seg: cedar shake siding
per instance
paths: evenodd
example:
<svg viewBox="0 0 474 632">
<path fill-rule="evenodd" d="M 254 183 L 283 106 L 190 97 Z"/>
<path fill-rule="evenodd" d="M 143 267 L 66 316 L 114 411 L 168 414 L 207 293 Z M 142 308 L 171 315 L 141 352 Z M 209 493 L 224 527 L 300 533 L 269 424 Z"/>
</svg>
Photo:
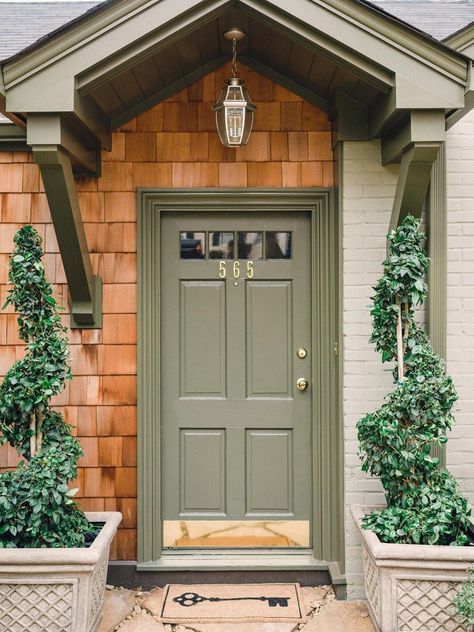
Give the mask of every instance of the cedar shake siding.
<svg viewBox="0 0 474 632">
<path fill-rule="evenodd" d="M 77 189 L 94 270 L 103 280 L 103 330 L 70 330 L 71 358 L 74 379 L 54 402 L 75 428 L 84 450 L 84 457 L 79 461 L 78 498 L 83 510 L 120 510 L 124 518 L 111 552 L 113 559 L 136 560 L 136 399 L 137 395 L 136 370 L 137 310 L 136 293 L 136 190 L 140 187 L 275 187 L 332 187 L 334 166 L 331 145 L 331 126 L 325 113 L 275 83 L 240 65 L 239 70 L 258 108 L 250 145 L 239 149 L 224 148 L 218 139 L 211 107 L 231 70 L 227 65 L 129 122 L 113 134 L 112 152 L 102 152 L 102 177 L 95 179 L 77 180 Z M 0 156 L 0 299 L 4 303 L 7 291 L 8 256 L 13 247 L 12 236 L 25 223 L 32 222 L 43 237 L 46 254 L 44 260 L 48 279 L 54 283 L 56 297 L 65 308 L 64 321 L 68 324 L 66 281 L 40 176 L 31 154 L 3 152 Z M 24 353 L 17 335 L 16 316 L 9 310 L 0 313 L 0 376 Z M 0 467 L 13 467 L 17 461 L 15 451 L 5 446 L 0 451 Z"/>
</svg>

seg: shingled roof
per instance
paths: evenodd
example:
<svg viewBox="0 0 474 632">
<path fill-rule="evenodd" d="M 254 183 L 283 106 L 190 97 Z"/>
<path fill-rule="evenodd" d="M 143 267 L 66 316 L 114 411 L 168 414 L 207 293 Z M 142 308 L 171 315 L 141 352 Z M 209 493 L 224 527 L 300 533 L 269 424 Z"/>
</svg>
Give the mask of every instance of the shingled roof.
<svg viewBox="0 0 474 632">
<path fill-rule="evenodd" d="M 442 40 L 474 21 L 474 0 L 372 0 L 372 3 L 392 15 L 427 33 L 438 40 Z"/>
<path fill-rule="evenodd" d="M 45 36 L 95 8 L 99 5 L 111 0 L 79 1 L 47 2 L 24 2 L 20 1 L 0 2 L 0 60 L 6 59 L 26 48 Z M 474 21 L 474 0 L 371 0 L 373 5 L 439 40 L 443 39 Z"/>
<path fill-rule="evenodd" d="M 49 2 L 0 2 L 0 60 L 6 59 L 24 49 L 51 32 L 73 20 L 102 3 L 98 1 L 86 2 L 82 1 L 58 2 Z"/>
</svg>

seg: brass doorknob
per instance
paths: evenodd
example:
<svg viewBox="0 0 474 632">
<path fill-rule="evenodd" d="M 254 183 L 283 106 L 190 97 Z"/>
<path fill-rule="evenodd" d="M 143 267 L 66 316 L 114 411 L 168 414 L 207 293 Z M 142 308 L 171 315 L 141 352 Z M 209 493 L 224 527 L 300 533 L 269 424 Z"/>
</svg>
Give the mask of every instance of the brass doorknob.
<svg viewBox="0 0 474 632">
<path fill-rule="evenodd" d="M 296 385 L 298 390 L 302 392 L 306 390 L 308 388 L 309 384 L 308 380 L 306 378 L 302 377 L 301 377 L 297 379 Z"/>
</svg>

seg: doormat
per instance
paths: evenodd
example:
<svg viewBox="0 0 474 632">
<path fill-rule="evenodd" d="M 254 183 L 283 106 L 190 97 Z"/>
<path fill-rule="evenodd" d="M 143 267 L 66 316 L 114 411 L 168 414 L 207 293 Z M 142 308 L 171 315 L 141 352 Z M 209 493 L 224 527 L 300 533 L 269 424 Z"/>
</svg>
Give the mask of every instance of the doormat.
<svg viewBox="0 0 474 632">
<path fill-rule="evenodd" d="M 302 623 L 306 620 L 299 584 L 212 584 L 184 585 L 172 584 L 165 587 L 160 620 L 165 623 L 195 623 L 282 622 Z"/>
</svg>

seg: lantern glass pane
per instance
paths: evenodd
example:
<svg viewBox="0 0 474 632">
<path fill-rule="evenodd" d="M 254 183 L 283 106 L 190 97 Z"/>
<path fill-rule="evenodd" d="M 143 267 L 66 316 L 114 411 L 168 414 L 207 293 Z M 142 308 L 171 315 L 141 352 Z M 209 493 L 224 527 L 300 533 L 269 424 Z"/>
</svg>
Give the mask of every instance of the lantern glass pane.
<svg viewBox="0 0 474 632">
<path fill-rule="evenodd" d="M 224 145 L 226 145 L 226 132 L 225 113 L 225 109 L 221 109 L 216 111 L 216 125 L 220 141 Z"/>
<path fill-rule="evenodd" d="M 227 138 L 229 144 L 240 144 L 242 138 L 245 119 L 245 108 L 241 107 L 226 107 L 226 120 Z"/>
<path fill-rule="evenodd" d="M 243 133 L 242 138 L 242 145 L 247 145 L 249 141 L 253 126 L 254 116 L 254 112 L 247 109 L 247 114 Z"/>
<path fill-rule="evenodd" d="M 225 100 L 234 101 L 244 101 L 243 97 L 242 90 L 240 86 L 229 86 L 227 93 L 227 99 Z"/>
</svg>

